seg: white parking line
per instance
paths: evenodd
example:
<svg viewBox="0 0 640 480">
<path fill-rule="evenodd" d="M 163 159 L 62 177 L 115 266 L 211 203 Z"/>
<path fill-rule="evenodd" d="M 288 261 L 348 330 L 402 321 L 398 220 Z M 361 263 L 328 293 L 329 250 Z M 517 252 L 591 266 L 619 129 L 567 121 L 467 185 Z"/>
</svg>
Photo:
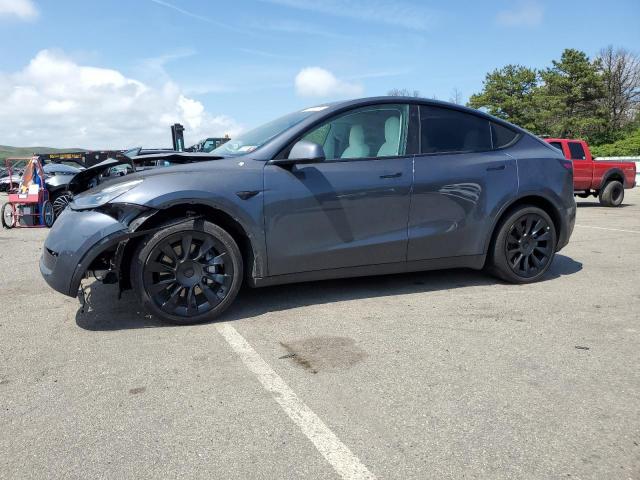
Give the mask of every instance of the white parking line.
<svg viewBox="0 0 640 480">
<path fill-rule="evenodd" d="M 640 235 L 640 231 L 629 230 L 610 228 L 593 226 L 581 225 L 576 224 L 575 226 L 578 227 L 585 228 L 589 228 L 602 230 L 615 231 L 629 233 L 639 233 Z"/>
<path fill-rule="evenodd" d="M 229 324 L 220 323 L 215 325 L 219 332 L 232 348 L 240 357 L 245 366 L 254 374 L 266 390 L 270 392 L 275 400 L 285 412 L 309 439 L 340 476 L 346 480 L 376 479 L 375 477 L 323 422 L 295 393 L 284 381 L 262 358 L 236 329 Z"/>
</svg>

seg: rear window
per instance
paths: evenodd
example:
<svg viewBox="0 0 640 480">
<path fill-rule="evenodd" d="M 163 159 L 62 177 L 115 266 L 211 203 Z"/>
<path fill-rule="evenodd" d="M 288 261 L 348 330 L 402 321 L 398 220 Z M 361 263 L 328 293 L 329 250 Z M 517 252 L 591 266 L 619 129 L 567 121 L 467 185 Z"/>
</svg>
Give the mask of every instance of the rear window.
<svg viewBox="0 0 640 480">
<path fill-rule="evenodd" d="M 494 149 L 503 148 L 513 143 L 517 138 L 519 134 L 511 129 L 501 125 L 493 123 L 491 123 L 492 144 Z"/>
<path fill-rule="evenodd" d="M 491 137 L 490 122 L 480 117 L 455 110 L 444 108 L 428 106 L 420 106 L 421 132 L 421 153 L 441 153 L 486 151 L 491 150 Z"/>
<path fill-rule="evenodd" d="M 570 152 L 570 155 L 571 159 L 576 160 L 582 160 L 586 159 L 584 149 L 581 143 L 575 142 L 569 142 L 568 144 Z"/>
</svg>

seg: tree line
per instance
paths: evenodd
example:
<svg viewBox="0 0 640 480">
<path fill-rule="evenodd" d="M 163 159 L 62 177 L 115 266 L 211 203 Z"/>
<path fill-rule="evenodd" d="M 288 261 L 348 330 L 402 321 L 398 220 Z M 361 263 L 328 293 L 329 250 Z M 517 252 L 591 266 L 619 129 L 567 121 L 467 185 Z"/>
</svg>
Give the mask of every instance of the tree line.
<svg viewBox="0 0 640 480">
<path fill-rule="evenodd" d="M 538 135 L 566 138 L 581 138 L 592 144 L 597 155 L 640 155 L 640 57 L 625 49 L 609 47 L 603 48 L 592 60 L 583 51 L 565 48 L 559 60 L 553 60 L 549 68 L 535 69 L 520 65 L 506 65 L 487 74 L 483 83 L 482 91 L 471 96 L 468 103 L 470 107 L 484 110 L 491 114 L 523 127 Z"/>
<path fill-rule="evenodd" d="M 640 155 L 640 57 L 626 49 L 607 46 L 592 60 L 585 52 L 574 49 L 565 49 L 559 60 L 553 60 L 548 68 L 536 69 L 521 65 L 510 64 L 486 74 L 481 92 L 471 95 L 467 105 L 482 110 L 520 126 L 538 135 L 565 138 L 580 138 L 589 142 L 594 153 L 599 156 Z M 403 88 L 397 88 L 389 91 L 387 95 L 420 96 L 420 91 Z M 448 100 L 453 103 L 462 103 L 462 94 L 455 88 Z"/>
</svg>

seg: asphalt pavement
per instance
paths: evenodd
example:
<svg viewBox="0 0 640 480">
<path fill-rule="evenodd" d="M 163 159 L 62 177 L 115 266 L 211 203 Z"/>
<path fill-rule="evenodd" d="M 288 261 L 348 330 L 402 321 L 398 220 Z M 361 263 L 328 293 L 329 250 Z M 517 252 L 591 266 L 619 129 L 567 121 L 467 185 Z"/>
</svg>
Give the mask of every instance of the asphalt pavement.
<svg viewBox="0 0 640 480">
<path fill-rule="evenodd" d="M 47 231 L 42 229 L 0 229 L 0 479 L 79 478 L 328 479 L 337 478 L 420 479 L 430 478 L 535 479 L 639 479 L 640 467 L 640 190 L 628 191 L 623 208 L 601 208 L 595 200 L 579 200 L 577 224 L 570 244 L 557 256 L 544 282 L 523 286 L 507 285 L 477 271 L 453 270 L 319 282 L 242 291 L 235 305 L 217 323 L 179 328 L 163 324 L 143 312 L 130 292 L 118 301 L 115 286 L 90 285 L 90 307 L 82 313 L 77 301 L 51 291 L 39 275 L 37 263 Z"/>
</svg>

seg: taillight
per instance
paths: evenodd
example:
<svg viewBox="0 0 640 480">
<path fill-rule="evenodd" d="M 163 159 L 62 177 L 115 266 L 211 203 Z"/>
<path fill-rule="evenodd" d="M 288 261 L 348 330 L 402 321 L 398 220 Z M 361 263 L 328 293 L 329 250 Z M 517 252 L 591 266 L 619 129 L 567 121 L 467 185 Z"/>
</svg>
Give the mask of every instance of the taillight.
<svg viewBox="0 0 640 480">
<path fill-rule="evenodd" d="M 563 159 L 559 159 L 559 161 L 564 168 L 571 171 L 573 170 L 573 164 L 571 160 Z"/>
</svg>

